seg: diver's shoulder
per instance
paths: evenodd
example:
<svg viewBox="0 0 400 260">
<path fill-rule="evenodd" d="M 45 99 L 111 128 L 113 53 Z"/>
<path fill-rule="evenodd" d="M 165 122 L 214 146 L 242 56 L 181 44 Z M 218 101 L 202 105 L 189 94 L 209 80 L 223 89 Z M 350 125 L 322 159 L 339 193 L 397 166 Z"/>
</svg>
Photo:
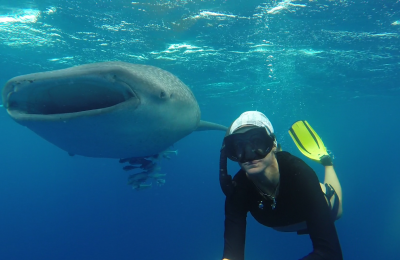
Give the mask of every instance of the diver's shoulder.
<svg viewBox="0 0 400 260">
<path fill-rule="evenodd" d="M 284 172 L 298 176 L 302 176 L 306 178 L 307 178 L 311 177 L 315 175 L 314 171 L 308 164 L 298 157 L 293 155 L 288 152 L 284 151 L 281 151 L 276 153 L 276 157 L 279 165 L 280 172 Z"/>
<path fill-rule="evenodd" d="M 241 169 L 234 175 L 233 180 L 236 182 L 243 182 L 247 180 L 246 172 L 243 170 Z"/>
<path fill-rule="evenodd" d="M 250 181 L 247 176 L 245 171 L 241 169 L 234 175 L 233 179 L 235 194 L 242 194 L 239 196 L 244 196 L 245 193 L 246 195 L 248 191 L 251 186 L 250 183 Z"/>
<path fill-rule="evenodd" d="M 245 188 L 249 186 L 249 182 L 250 182 L 247 176 L 245 171 L 242 169 L 240 169 L 235 175 L 233 178 L 233 180 L 235 184 L 236 189 L 241 188 Z"/>
<path fill-rule="evenodd" d="M 287 161 L 301 159 L 297 157 L 286 151 L 278 151 L 280 152 L 276 152 L 276 157 L 279 163 L 279 161 Z"/>
<path fill-rule="evenodd" d="M 276 153 L 276 157 L 280 168 L 283 166 L 291 167 L 296 167 L 306 165 L 306 164 L 303 160 L 298 157 L 293 155 L 286 151 L 280 151 Z"/>
</svg>

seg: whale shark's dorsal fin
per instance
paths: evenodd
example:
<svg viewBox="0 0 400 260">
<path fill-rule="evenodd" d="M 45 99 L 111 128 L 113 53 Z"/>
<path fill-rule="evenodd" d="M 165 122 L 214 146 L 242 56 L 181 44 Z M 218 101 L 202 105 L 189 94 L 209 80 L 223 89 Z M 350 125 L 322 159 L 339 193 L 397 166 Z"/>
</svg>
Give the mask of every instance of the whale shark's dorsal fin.
<svg viewBox="0 0 400 260">
<path fill-rule="evenodd" d="M 206 121 L 200 120 L 200 121 L 196 130 L 194 131 L 199 131 L 214 130 L 227 131 L 228 128 L 222 125 L 216 124 L 217 123 L 213 123 Z"/>
</svg>

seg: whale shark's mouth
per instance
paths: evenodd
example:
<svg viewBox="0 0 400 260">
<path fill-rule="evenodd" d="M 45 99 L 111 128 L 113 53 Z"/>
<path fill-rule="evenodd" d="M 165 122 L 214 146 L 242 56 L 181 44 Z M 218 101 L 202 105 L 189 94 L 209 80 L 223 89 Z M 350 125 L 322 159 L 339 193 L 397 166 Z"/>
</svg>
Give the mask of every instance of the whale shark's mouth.
<svg viewBox="0 0 400 260">
<path fill-rule="evenodd" d="M 7 97 L 5 105 L 9 112 L 13 114 L 46 115 L 55 115 L 75 113 L 98 110 L 102 110 L 116 106 L 127 101 L 140 102 L 137 96 L 133 91 L 126 83 L 119 81 L 111 81 L 100 78 L 92 77 L 83 77 L 75 79 L 69 78 L 53 80 L 49 79 L 43 80 L 26 80 L 14 82 L 12 90 L 7 93 Z"/>
</svg>

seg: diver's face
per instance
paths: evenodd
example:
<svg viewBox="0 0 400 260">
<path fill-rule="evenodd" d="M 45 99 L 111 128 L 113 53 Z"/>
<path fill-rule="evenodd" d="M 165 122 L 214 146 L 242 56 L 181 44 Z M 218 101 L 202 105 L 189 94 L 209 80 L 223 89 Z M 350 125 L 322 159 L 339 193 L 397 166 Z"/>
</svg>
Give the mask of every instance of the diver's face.
<svg viewBox="0 0 400 260">
<path fill-rule="evenodd" d="M 264 158 L 256 160 L 254 160 L 242 163 L 239 163 L 240 167 L 249 174 L 263 174 L 268 167 L 273 163 L 274 156 L 274 152 L 276 148 L 277 147 L 273 146 L 272 151 L 267 154 Z M 245 126 L 236 130 L 234 133 L 243 133 L 247 131 L 256 128 L 253 126 Z"/>
<path fill-rule="evenodd" d="M 255 160 L 243 163 L 239 163 L 240 167 L 249 174 L 251 175 L 264 174 L 266 170 L 273 162 L 274 156 L 274 152 L 275 148 L 273 148 L 272 152 L 268 153 L 263 159 Z"/>
</svg>

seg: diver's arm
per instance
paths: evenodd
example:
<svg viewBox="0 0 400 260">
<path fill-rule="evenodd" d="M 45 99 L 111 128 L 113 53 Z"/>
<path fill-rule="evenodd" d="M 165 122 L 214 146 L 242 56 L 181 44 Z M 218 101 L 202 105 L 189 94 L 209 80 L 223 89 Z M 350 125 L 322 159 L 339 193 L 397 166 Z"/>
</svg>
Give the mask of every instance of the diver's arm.
<svg viewBox="0 0 400 260">
<path fill-rule="evenodd" d="M 244 260 L 245 239 L 246 227 L 247 206 L 246 205 L 246 190 L 242 187 L 241 182 L 238 175 L 234 178 L 237 184 L 232 195 L 226 198 L 225 205 L 225 220 L 224 243 L 224 247 L 223 258 L 231 260 Z M 246 178 L 244 173 L 242 177 Z"/>
<path fill-rule="evenodd" d="M 301 159 L 298 165 L 300 173 L 299 184 L 301 188 L 301 195 L 302 193 L 306 215 L 307 227 L 313 246 L 313 252 L 301 259 L 306 260 L 320 260 L 324 259 L 335 260 L 343 260 L 342 253 L 334 222 L 331 216 L 329 207 L 328 207 L 324 196 L 321 190 L 318 179 L 314 171 L 306 164 Z"/>
<path fill-rule="evenodd" d="M 247 212 L 239 209 L 236 204 L 236 202 L 232 199 L 227 198 L 225 204 L 225 220 L 224 243 L 224 250 L 223 257 L 232 260 L 244 260 L 245 237 L 246 229 L 246 218 Z"/>
</svg>

